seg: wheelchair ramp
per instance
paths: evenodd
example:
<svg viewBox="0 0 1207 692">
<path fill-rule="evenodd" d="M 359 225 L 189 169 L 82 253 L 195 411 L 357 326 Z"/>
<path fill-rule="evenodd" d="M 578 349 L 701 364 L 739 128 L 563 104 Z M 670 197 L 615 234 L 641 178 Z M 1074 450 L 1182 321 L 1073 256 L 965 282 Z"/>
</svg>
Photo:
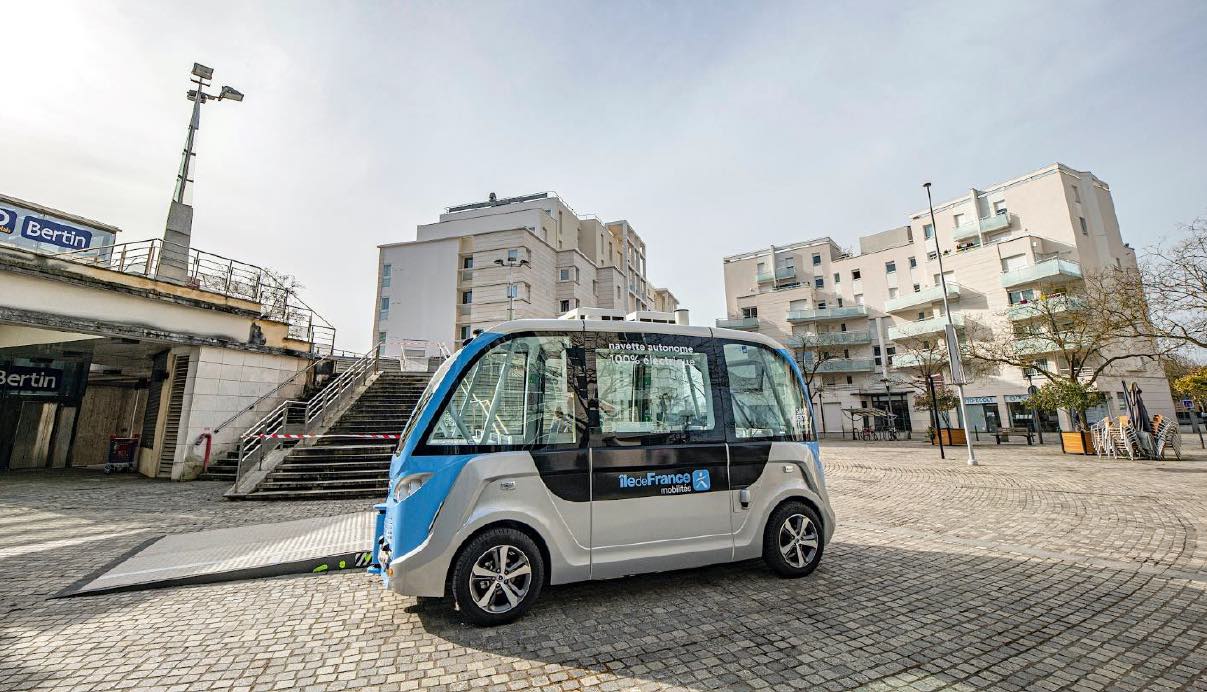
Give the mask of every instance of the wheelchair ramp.
<svg viewBox="0 0 1207 692">
<path fill-rule="evenodd" d="M 148 541 L 65 589 L 57 597 L 76 596 L 308 573 L 318 573 L 368 567 L 371 556 L 374 515 L 370 512 L 359 513 L 162 536 Z"/>
</svg>

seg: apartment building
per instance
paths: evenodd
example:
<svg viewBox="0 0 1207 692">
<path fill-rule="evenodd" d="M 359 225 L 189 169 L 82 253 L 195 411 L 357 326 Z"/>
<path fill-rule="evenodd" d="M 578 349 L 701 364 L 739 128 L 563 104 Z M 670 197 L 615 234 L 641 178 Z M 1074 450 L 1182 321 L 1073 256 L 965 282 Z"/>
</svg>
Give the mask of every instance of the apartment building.
<svg viewBox="0 0 1207 692">
<path fill-rule="evenodd" d="M 448 207 L 435 223 L 417 226 L 417 240 L 379 245 L 377 306 L 374 312 L 374 333 L 392 352 L 405 340 L 455 343 L 509 318 L 553 318 L 578 308 L 604 308 L 628 313 L 647 311 L 675 312 L 677 301 L 669 290 L 653 287 L 647 278 L 646 244 L 627 220 L 605 222 L 591 215 L 579 215 L 556 194 L 547 192 L 507 198 L 490 195 L 489 200 Z"/>
<path fill-rule="evenodd" d="M 896 341 L 912 337 L 942 339 L 947 319 L 943 309 L 935 235 L 941 250 L 953 322 L 961 330 L 966 323 L 986 325 L 1025 319 L 1026 311 L 1015 307 L 1107 267 L 1136 267 L 1135 251 L 1122 241 L 1109 185 L 1092 174 L 1057 163 L 1024 175 L 935 205 L 935 228 L 926 209 L 910 215 L 903 226 L 860 238 L 858 251 L 847 251 L 827 237 L 729 256 L 723 262 L 728 317 L 716 321 L 718 326 L 757 331 L 773 337 L 805 358 L 818 357 L 814 386 L 820 397 L 821 423 L 829 433 L 851 428 L 852 420 L 842 411 L 862 407 L 893 411 L 898 429 L 927 430 L 929 413 L 914 408 L 910 373 L 918 355 L 902 353 Z M 970 426 L 983 431 L 1009 425 L 1025 426 L 1032 416 L 1024 406 L 1029 384 L 1022 369 L 999 367 L 964 388 Z M 1168 384 L 1159 366 L 1129 361 L 1099 378 L 1099 388 L 1108 394 L 1108 403 L 1089 413 L 1092 420 L 1126 411 L 1120 379 L 1138 382 L 1152 413 L 1175 414 Z M 1040 429 L 1053 430 L 1070 422 L 1041 412 Z M 1036 352 L 1037 360 L 1045 362 L 1056 355 Z"/>
</svg>

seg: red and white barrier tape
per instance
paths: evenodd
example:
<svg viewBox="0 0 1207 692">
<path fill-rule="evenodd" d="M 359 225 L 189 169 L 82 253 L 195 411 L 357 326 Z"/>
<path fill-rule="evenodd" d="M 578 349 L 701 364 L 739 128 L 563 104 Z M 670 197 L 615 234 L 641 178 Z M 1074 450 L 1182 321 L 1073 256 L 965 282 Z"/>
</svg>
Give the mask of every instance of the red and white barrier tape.
<svg viewBox="0 0 1207 692">
<path fill-rule="evenodd" d="M 304 439 L 327 438 L 379 439 L 398 439 L 402 436 L 399 434 L 392 434 L 366 433 L 364 434 L 260 434 L 255 436 L 261 439 Z"/>
</svg>

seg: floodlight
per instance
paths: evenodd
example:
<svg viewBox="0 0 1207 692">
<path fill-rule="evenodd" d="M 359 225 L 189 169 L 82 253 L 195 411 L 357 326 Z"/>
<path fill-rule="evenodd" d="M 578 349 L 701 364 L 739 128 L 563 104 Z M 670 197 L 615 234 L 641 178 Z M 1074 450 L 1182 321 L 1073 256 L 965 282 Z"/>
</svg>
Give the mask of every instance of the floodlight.
<svg viewBox="0 0 1207 692">
<path fill-rule="evenodd" d="M 228 86 L 222 86 L 220 94 L 218 98 L 220 99 L 227 99 L 239 102 L 243 100 L 244 94 L 237 90 Z"/>
<path fill-rule="evenodd" d="M 208 80 L 212 79 L 213 73 L 213 69 L 195 62 L 191 74 L 203 80 Z"/>
</svg>

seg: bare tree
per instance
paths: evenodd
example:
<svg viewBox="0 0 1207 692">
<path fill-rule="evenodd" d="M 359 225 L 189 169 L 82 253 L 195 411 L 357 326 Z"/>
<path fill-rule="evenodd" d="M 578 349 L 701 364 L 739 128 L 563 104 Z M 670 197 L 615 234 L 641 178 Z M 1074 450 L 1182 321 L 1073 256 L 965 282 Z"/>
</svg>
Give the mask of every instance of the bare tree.
<svg viewBox="0 0 1207 692">
<path fill-rule="evenodd" d="M 808 388 L 811 399 L 820 395 L 820 387 L 814 383 L 820 384 L 820 374 L 825 363 L 836 358 L 827 347 L 821 343 L 822 338 L 814 334 L 802 334 L 795 337 L 799 345 L 793 345 L 792 351 Z M 820 404 L 820 398 L 816 402 Z"/>
<path fill-rule="evenodd" d="M 1147 306 L 1150 319 L 1133 325 L 1137 334 L 1200 348 L 1207 348 L 1207 218 L 1198 218 L 1187 227 L 1185 237 L 1168 245 L 1158 244 L 1149 249 L 1138 273 L 1129 274 L 1128 296 L 1129 302 Z"/>
<path fill-rule="evenodd" d="M 1108 270 L 1097 274 L 1088 274 L 1079 282 L 1040 296 L 1024 304 L 1014 306 L 993 325 L 969 329 L 968 354 L 972 360 L 991 365 L 1013 367 L 1031 371 L 1062 391 L 1091 391 L 1099 378 L 1114 368 L 1157 361 L 1172 349 L 1137 331 L 1135 325 L 1145 320 L 1142 303 L 1121 299 L 1122 283 L 1127 280 L 1125 271 Z M 1078 406 L 1088 397 L 1073 398 Z M 1078 412 L 1084 422 L 1083 407 Z"/>
<path fill-rule="evenodd" d="M 930 383 L 945 378 L 949 381 L 949 358 L 944 336 L 937 334 L 926 336 L 910 336 L 895 339 L 896 353 L 893 357 L 894 370 L 905 374 L 904 383 L 916 390 L 915 409 L 933 411 L 930 399 Z M 959 405 L 958 397 L 942 385 L 935 383 L 939 417 L 948 419 L 948 412 Z M 967 349 L 963 349 L 961 360 L 965 376 L 969 380 L 975 380 L 990 369 L 987 364 L 967 358 Z"/>
</svg>

